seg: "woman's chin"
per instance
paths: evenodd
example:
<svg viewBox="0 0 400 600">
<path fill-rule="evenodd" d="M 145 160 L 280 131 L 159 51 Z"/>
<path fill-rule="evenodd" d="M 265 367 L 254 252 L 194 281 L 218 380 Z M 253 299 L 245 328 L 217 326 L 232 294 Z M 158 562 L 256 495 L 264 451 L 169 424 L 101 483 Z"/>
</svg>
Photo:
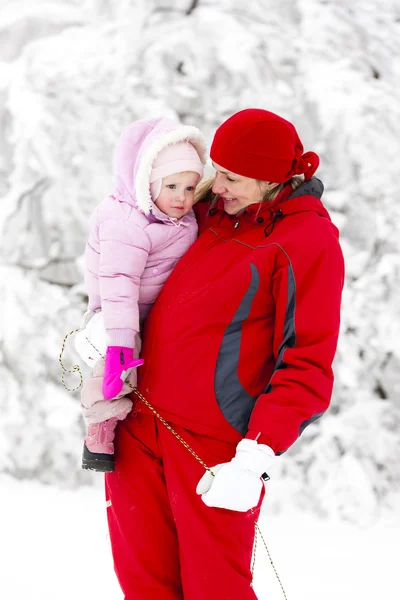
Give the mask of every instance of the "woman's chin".
<svg viewBox="0 0 400 600">
<path fill-rule="evenodd" d="M 236 202 L 224 202 L 224 209 L 227 214 L 232 215 L 236 214 L 238 211 L 240 207 L 238 206 L 238 202 L 234 201 Z"/>
</svg>

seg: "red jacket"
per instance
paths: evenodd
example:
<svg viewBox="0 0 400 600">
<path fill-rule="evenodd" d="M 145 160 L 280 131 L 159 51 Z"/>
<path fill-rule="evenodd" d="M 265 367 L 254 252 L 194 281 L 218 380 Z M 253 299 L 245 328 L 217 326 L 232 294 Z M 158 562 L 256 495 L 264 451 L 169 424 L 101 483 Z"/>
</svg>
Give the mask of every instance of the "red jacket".
<svg viewBox="0 0 400 600">
<path fill-rule="evenodd" d="M 344 278 L 344 265 L 336 228 L 318 197 L 320 182 L 314 178 L 292 194 L 290 186 L 285 187 L 275 202 L 249 206 L 240 217 L 231 217 L 217 206 L 205 218 L 202 234 L 176 266 L 163 288 L 147 320 L 142 355 L 146 362 L 140 370 L 139 389 L 166 419 L 194 431 L 235 443 L 246 436 L 267 444 L 277 453 L 285 451 L 310 423 L 322 415 L 329 405 L 333 383 L 332 363 L 338 341 L 341 295 Z"/>
</svg>

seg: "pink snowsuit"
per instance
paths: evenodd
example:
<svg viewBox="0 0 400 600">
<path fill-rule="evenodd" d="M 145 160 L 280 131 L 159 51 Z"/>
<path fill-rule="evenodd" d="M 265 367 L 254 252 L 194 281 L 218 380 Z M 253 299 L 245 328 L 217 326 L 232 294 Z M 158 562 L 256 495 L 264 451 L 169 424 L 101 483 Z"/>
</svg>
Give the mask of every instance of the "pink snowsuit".
<svg viewBox="0 0 400 600">
<path fill-rule="evenodd" d="M 168 145 L 183 141 L 191 142 L 204 164 L 206 147 L 204 137 L 196 127 L 182 125 L 168 118 L 156 118 L 136 121 L 128 126 L 121 136 L 116 147 L 114 169 L 116 184 L 115 191 L 96 207 L 89 221 L 89 237 L 85 252 L 85 284 L 89 299 L 88 307 L 90 311 L 102 310 L 108 345 L 130 347 L 138 346 L 139 320 L 145 318 L 175 265 L 197 238 L 197 224 L 193 211 L 178 220 L 173 220 L 158 209 L 151 199 L 149 179 L 153 163 L 159 152 Z M 96 381 L 96 375 L 84 383 L 82 394 L 83 414 L 89 422 L 98 422 L 114 416 L 117 407 L 108 401 L 102 401 L 101 386 L 102 367 L 97 368 L 100 379 Z M 131 400 L 119 402 L 118 413 L 122 415 L 131 405 Z"/>
<path fill-rule="evenodd" d="M 151 167 L 158 153 L 166 146 L 181 141 L 190 141 L 196 149 L 201 159 L 205 163 L 205 143 L 201 132 L 195 127 L 182 125 L 170 119 L 159 118 L 137 121 L 128 126 L 121 136 L 116 149 L 115 166 L 116 190 L 94 210 L 89 223 L 89 238 L 85 253 L 85 282 L 89 300 L 89 310 L 102 309 L 107 337 L 108 345 L 134 347 L 135 334 L 139 331 L 139 318 L 145 318 L 167 278 L 175 265 L 195 240 L 197 236 L 197 225 L 193 210 L 176 222 L 159 210 L 151 200 L 149 182 Z"/>
</svg>

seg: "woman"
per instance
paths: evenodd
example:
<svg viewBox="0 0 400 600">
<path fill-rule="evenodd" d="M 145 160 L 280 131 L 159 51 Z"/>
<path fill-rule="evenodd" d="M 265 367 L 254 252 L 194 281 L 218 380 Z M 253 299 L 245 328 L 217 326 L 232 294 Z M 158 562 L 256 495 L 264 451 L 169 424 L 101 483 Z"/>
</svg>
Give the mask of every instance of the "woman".
<svg viewBox="0 0 400 600">
<path fill-rule="evenodd" d="M 297 439 L 306 426 L 322 415 L 329 405 L 333 384 L 332 363 L 338 339 L 340 305 L 344 271 L 337 230 L 320 200 L 322 184 L 312 176 L 320 161 L 314 152 L 305 153 L 294 126 L 271 112 L 252 108 L 233 115 L 216 132 L 210 152 L 216 173 L 212 185 L 205 186 L 197 208 L 202 234 L 173 270 L 150 314 L 145 327 L 139 390 L 211 469 L 210 474 L 140 400 L 132 414 L 119 426 L 116 443 L 116 471 L 106 476 L 109 527 L 117 576 L 127 600 L 201 600 L 255 600 L 250 569 L 254 530 L 271 464 Z M 210 208 L 207 202 L 211 192 L 215 197 Z"/>
</svg>

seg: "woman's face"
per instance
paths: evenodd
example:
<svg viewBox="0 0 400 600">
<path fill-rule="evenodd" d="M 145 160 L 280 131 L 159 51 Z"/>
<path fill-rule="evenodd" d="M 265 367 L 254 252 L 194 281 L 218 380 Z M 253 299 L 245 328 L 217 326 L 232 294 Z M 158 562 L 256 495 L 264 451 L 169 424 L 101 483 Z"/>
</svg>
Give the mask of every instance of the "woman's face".
<svg viewBox="0 0 400 600">
<path fill-rule="evenodd" d="M 228 214 L 233 215 L 241 211 L 251 204 L 258 203 L 262 201 L 266 192 L 280 184 L 264 182 L 259 182 L 255 179 L 241 176 L 233 173 L 225 169 L 221 166 L 213 162 L 212 164 L 216 171 L 215 181 L 212 188 L 213 193 L 218 195 L 224 200 L 224 209 Z"/>
</svg>

